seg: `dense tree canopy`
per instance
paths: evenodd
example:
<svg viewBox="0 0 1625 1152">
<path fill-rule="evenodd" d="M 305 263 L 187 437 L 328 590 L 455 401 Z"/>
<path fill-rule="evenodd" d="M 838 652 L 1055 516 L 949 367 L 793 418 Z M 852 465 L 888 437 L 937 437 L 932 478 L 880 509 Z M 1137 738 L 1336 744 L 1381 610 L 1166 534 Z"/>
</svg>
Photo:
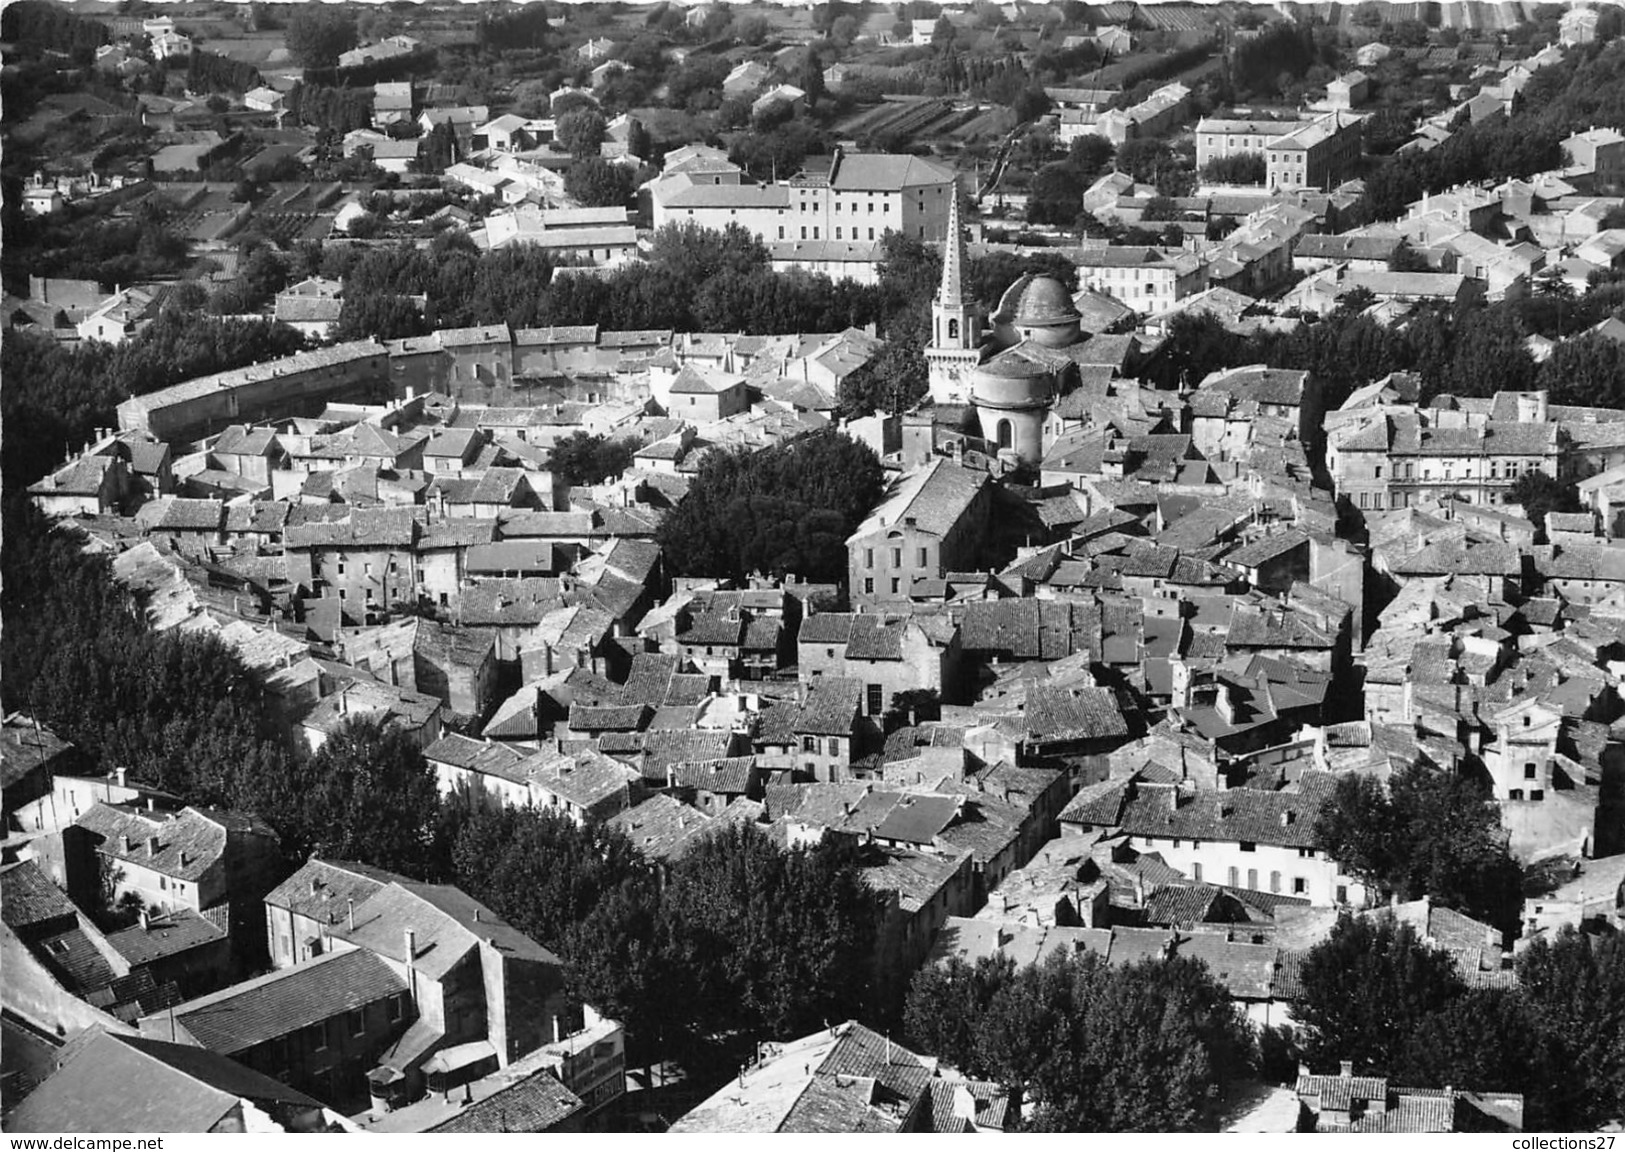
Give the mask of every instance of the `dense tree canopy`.
<svg viewBox="0 0 1625 1152">
<path fill-rule="evenodd" d="M 1499 809 L 1481 784 L 1462 776 L 1414 763 L 1392 777 L 1387 790 L 1368 777 L 1354 775 L 1342 777 L 1316 823 L 1316 837 L 1332 858 L 1382 891 L 1410 900 L 1426 897 L 1507 931 L 1515 927 L 1520 916 L 1522 871 L 1509 852 Z"/>
<path fill-rule="evenodd" d="M 1546 1110 L 1555 1127 L 1582 1131 L 1625 1114 L 1625 934 L 1587 935 L 1567 928 L 1553 937 L 1538 939 L 1519 957 L 1518 970 L 1522 991 L 1540 1022 L 1544 1041 L 1553 1053 L 1559 1076 Z"/>
<path fill-rule="evenodd" d="M 340 10 L 313 4 L 297 8 L 288 19 L 285 35 L 288 50 L 296 62 L 306 69 L 332 68 L 340 55 L 356 46 L 357 32 L 353 17 Z"/>
<path fill-rule="evenodd" d="M 1563 481 L 1540 472 L 1531 472 L 1520 476 L 1514 481 L 1507 493 L 1507 501 L 1523 508 L 1525 517 L 1535 524 L 1538 533 L 1543 534 L 1547 514 L 1553 512 L 1565 513 L 1582 511 L 1582 506 L 1576 486 L 1571 482 Z"/>
<path fill-rule="evenodd" d="M 52 531 L 42 516 L 9 492 L 6 538 L 1 556 L 4 628 L 0 635 L 5 709 L 29 712 L 79 748 L 103 773 L 125 766 L 132 778 L 207 805 L 237 802 L 247 781 L 280 769 L 280 750 L 268 741 L 261 720 L 262 687 L 231 650 L 209 634 L 146 631 L 142 606 L 112 581 L 108 557 L 83 553 L 83 538 L 71 531 Z"/>
<path fill-rule="evenodd" d="M 1179 957 L 1111 967 L 1095 954 L 1054 953 L 1045 964 L 1012 971 L 1008 965 L 991 962 L 921 970 L 911 986 L 904 1015 L 912 1043 L 942 1056 L 970 1075 L 995 1079 L 1035 1104 L 1027 1125 L 1038 1131 L 1194 1131 L 1206 1126 L 1209 1110 L 1225 1080 L 1246 1074 L 1253 1060 L 1251 1033 L 1227 993 L 1200 962 Z"/>
<path fill-rule="evenodd" d="M 643 869 L 627 838 L 600 825 L 580 826 L 563 814 L 552 810 L 502 808 L 495 811 L 483 808 L 471 813 L 458 830 L 450 852 L 456 885 L 486 903 L 520 929 L 548 948 L 562 950 L 571 931 L 588 921 L 602 898 Z"/>
<path fill-rule="evenodd" d="M 603 114 L 589 107 L 564 113 L 557 118 L 555 137 L 568 153 L 577 157 L 599 156 L 600 147 L 606 135 L 606 122 Z"/>
<path fill-rule="evenodd" d="M 612 439 L 603 435 L 577 431 L 552 446 L 549 464 L 555 475 L 572 485 L 593 485 L 620 474 L 630 467 L 638 443 L 630 439 Z"/>
<path fill-rule="evenodd" d="M 284 848 L 297 860 L 312 854 L 334 859 L 357 860 L 415 877 L 432 877 L 441 871 L 443 851 L 436 841 L 441 829 L 440 800 L 436 777 L 410 733 L 374 717 L 355 717 L 329 736 L 312 756 L 289 758 L 285 772 L 263 775 L 245 782 L 238 801 L 266 815 L 282 834 Z"/>
<path fill-rule="evenodd" d="M 753 572 L 797 575 L 813 581 L 839 581 L 845 577 L 845 540 L 880 499 L 883 487 L 880 464 L 871 449 L 842 435 L 826 431 L 804 435 L 768 449 L 709 452 L 685 497 L 660 525 L 656 538 L 676 572 L 742 578 Z"/>
<path fill-rule="evenodd" d="M 1302 995 L 1293 1012 L 1305 1033 L 1304 1042 L 1309 1059 L 1316 1067 L 1335 1066 L 1342 1060 L 1354 1061 L 1357 1069 L 1375 1069 L 1380 1074 L 1400 1067 L 1413 1033 L 1431 1014 L 1444 1008 L 1466 990 L 1451 956 L 1422 942 L 1408 924 L 1396 924 L 1391 916 L 1355 917 L 1344 912 L 1328 938 L 1310 950 L 1300 968 Z"/>
<path fill-rule="evenodd" d="M 854 847 L 833 843 L 785 852 L 748 825 L 712 832 L 669 868 L 659 884 L 624 835 L 600 825 L 579 826 L 558 813 L 511 809 L 470 815 L 457 834 L 452 853 L 455 882 L 565 959 L 571 993 L 626 1022 L 634 1062 L 675 1057 L 703 1075 L 732 1068 L 735 1055 L 757 1037 L 802 1035 L 829 1021 L 862 1015 L 874 1004 L 871 966 L 880 906 L 857 872 Z"/>
<path fill-rule="evenodd" d="M 837 415 L 844 419 L 867 417 L 877 411 L 900 414 L 915 405 L 928 393 L 928 368 L 917 332 L 909 331 L 893 337 L 872 361 L 858 368 L 840 382 L 837 399 Z"/>
</svg>

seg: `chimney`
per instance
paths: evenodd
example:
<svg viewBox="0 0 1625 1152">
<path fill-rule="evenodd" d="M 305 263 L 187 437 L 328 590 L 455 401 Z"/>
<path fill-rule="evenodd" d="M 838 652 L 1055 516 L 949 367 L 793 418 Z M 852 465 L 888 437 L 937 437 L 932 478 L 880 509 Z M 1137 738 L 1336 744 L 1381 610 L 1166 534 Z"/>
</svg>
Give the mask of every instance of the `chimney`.
<svg viewBox="0 0 1625 1152">
<path fill-rule="evenodd" d="M 151 914 L 148 908 L 143 907 L 139 913 L 141 927 L 143 931 L 150 931 L 151 927 Z"/>
<path fill-rule="evenodd" d="M 134 838 L 129 835 L 124 835 L 122 838 L 122 849 L 125 854 L 131 854 L 134 850 Z"/>
<path fill-rule="evenodd" d="M 322 886 L 319 878 L 313 876 L 310 881 L 310 894 L 314 896 L 318 894 Z"/>
<path fill-rule="evenodd" d="M 1300 1077 L 1307 1077 L 1313 1075 L 1309 1065 L 1305 1062 L 1300 1061 L 1298 1065 L 1298 1073 Z"/>
<path fill-rule="evenodd" d="M 1352 1060 L 1342 1060 L 1340 1066 L 1340 1078 L 1352 1078 L 1353 1074 L 1353 1064 Z"/>
<path fill-rule="evenodd" d="M 122 788 L 126 786 L 127 768 L 121 766 L 114 769 L 118 786 Z"/>
<path fill-rule="evenodd" d="M 562 1024 L 560 1016 L 555 1015 L 552 1019 L 553 1041 L 556 1044 L 561 1042 L 563 1038 Z"/>
<path fill-rule="evenodd" d="M 473 917 L 475 923 L 481 922 L 481 913 L 480 909 L 476 907 L 474 910 Z"/>
<path fill-rule="evenodd" d="M 347 908 L 348 930 L 353 933 L 355 929 L 354 913 L 355 907 L 355 903 L 353 899 L 347 899 Z"/>
<path fill-rule="evenodd" d="M 146 800 L 146 805 L 147 811 L 151 812 L 155 811 L 155 798 L 149 795 Z"/>
<path fill-rule="evenodd" d="M 404 943 L 406 960 L 409 964 L 415 959 L 416 953 L 416 931 L 409 927 L 404 930 Z"/>
</svg>

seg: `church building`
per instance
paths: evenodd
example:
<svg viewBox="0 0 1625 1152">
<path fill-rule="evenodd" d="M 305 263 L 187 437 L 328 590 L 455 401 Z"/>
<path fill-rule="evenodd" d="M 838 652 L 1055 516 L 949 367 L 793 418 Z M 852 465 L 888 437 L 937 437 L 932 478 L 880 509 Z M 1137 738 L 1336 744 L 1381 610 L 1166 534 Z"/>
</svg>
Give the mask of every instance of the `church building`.
<svg viewBox="0 0 1625 1152">
<path fill-rule="evenodd" d="M 1010 452 L 1023 463 L 1036 465 L 1043 457 L 1043 427 L 1052 405 L 1079 383 L 1078 362 L 1089 337 L 1081 328 L 1082 315 L 1062 282 L 1050 275 L 1027 273 L 1009 287 L 988 322 L 963 285 L 965 250 L 958 197 L 951 204 L 941 283 L 932 310 L 932 344 L 925 349 L 931 400 L 937 404 L 974 404 L 984 438 L 1003 452 Z"/>
</svg>

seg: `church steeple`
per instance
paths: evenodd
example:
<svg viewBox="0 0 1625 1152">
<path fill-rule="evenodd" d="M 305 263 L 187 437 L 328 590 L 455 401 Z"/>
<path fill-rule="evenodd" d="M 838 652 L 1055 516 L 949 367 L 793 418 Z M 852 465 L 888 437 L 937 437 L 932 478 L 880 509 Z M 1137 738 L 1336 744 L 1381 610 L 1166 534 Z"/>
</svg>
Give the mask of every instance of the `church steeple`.
<svg viewBox="0 0 1625 1152">
<path fill-rule="evenodd" d="M 964 260 L 964 242 L 961 218 L 959 187 L 955 180 L 950 201 L 942 264 L 942 275 L 937 300 L 939 304 L 947 306 L 962 306 L 966 303 L 963 290 L 962 275 Z"/>
<path fill-rule="evenodd" d="M 942 274 L 938 292 L 933 304 L 933 346 L 942 349 L 967 350 L 976 348 L 980 339 L 980 318 L 974 302 L 966 294 L 963 282 L 963 268 L 965 261 L 965 247 L 960 205 L 960 189 L 956 179 L 952 184 L 942 262 Z"/>
</svg>

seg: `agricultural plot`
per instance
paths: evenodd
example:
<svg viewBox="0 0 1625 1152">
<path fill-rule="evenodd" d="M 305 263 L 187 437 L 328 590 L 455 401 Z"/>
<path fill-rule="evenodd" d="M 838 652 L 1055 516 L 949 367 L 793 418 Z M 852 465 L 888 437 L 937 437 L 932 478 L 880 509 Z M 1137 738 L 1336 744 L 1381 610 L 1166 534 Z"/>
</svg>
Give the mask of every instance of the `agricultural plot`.
<svg viewBox="0 0 1625 1152">
<path fill-rule="evenodd" d="M 889 98 L 880 105 L 836 125 L 839 132 L 852 137 L 879 136 L 909 140 L 919 140 L 948 134 L 979 116 L 979 109 L 974 106 L 963 107 L 950 99 L 922 98 Z"/>
<path fill-rule="evenodd" d="M 203 50 L 258 67 L 282 67 L 291 65 L 292 61 L 280 32 L 205 40 L 199 44 Z"/>
</svg>

